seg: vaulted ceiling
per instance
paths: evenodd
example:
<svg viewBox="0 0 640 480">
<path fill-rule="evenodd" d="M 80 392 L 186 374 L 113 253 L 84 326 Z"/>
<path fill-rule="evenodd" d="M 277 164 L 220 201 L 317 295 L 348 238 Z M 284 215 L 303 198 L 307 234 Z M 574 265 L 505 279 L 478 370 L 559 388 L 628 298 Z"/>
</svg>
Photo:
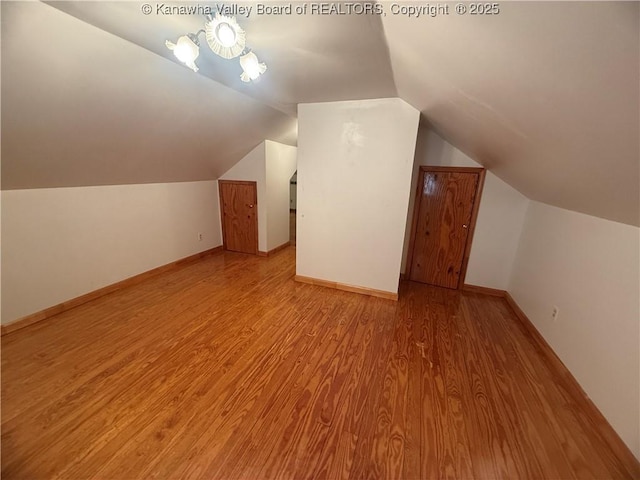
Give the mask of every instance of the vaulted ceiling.
<svg viewBox="0 0 640 480">
<path fill-rule="evenodd" d="M 636 2 L 501 2 L 499 15 L 457 15 L 451 2 L 448 15 L 410 17 L 397 13 L 391 2 L 381 2 L 384 15 L 256 15 L 256 2 L 240 3 L 254 8 L 251 15 L 237 20 L 247 32 L 247 43 L 270 68 L 257 84 L 242 84 L 238 62 L 224 60 L 202 47 L 197 74 L 178 63 L 163 42 L 202 28 L 202 16 L 162 14 L 154 1 L 152 15 L 143 15 L 140 2 L 2 2 L 2 189 L 215 179 L 264 138 L 294 144 L 296 140 L 296 106 L 301 103 L 399 96 L 422 112 L 424 121 L 446 139 L 531 199 L 625 223 L 640 225 L 640 5 Z M 413 1 L 399 5 L 424 5 Z"/>
</svg>

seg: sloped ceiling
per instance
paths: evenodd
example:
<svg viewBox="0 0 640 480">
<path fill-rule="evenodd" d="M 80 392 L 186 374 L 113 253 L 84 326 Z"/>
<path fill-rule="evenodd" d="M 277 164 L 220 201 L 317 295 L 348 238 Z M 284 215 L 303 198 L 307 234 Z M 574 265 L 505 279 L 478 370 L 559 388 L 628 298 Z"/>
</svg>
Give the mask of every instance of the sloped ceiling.
<svg viewBox="0 0 640 480">
<path fill-rule="evenodd" d="M 291 143 L 296 141 L 296 119 L 185 68 L 42 3 L 2 2 L 2 189 L 187 181 L 217 178 L 265 138 Z"/>
<path fill-rule="evenodd" d="M 58 2 L 54 1 L 47 3 L 80 19 L 153 52 L 175 63 L 175 58 L 164 44 L 165 39 L 176 41 L 179 36 L 204 28 L 205 18 L 200 15 L 176 15 L 159 13 L 166 7 L 185 5 L 214 7 L 218 5 L 251 7 L 251 13 L 247 16 L 238 15 L 237 20 L 247 32 L 247 43 L 268 66 L 268 74 L 261 77 L 260 82 L 248 84 L 240 80 L 241 69 L 237 60 L 225 60 L 209 51 L 203 34 L 200 38 L 202 47 L 198 58 L 199 74 L 210 78 L 295 117 L 298 103 L 303 103 L 393 97 L 397 96 L 381 18 L 368 15 L 257 15 L 256 4 L 289 5 L 289 2 L 150 2 L 152 13 L 145 16 L 141 11 L 142 2 L 120 1 L 111 2 L 93 1 Z M 292 3 L 297 6 L 305 2 Z"/>
<path fill-rule="evenodd" d="M 640 4 L 636 2 L 500 2 L 500 14 L 491 16 L 453 15 L 418 20 L 397 15 L 387 15 L 383 20 L 399 95 L 420 110 L 434 129 L 453 144 L 530 198 L 564 208 L 634 225 L 640 225 L 640 28 Z"/>
<path fill-rule="evenodd" d="M 394 13 L 391 2 L 381 2 L 386 15 L 283 15 L 238 17 L 251 47 L 270 68 L 257 84 L 242 84 L 238 62 L 220 59 L 203 47 L 197 75 L 177 63 L 163 42 L 203 27 L 201 16 L 141 14 L 141 2 L 54 2 L 50 4 L 2 2 L 2 189 L 215 179 L 264 138 L 295 143 L 295 116 L 297 103 L 399 96 L 420 110 L 425 120 L 439 134 L 532 199 L 624 223 L 640 225 L 640 74 L 639 3 L 631 2 L 501 2 L 498 16 L 457 15 L 451 2 L 449 15 L 413 18 Z M 416 2 L 397 2 L 403 5 L 424 5 Z M 255 7 L 257 1 L 240 4 Z"/>
</svg>

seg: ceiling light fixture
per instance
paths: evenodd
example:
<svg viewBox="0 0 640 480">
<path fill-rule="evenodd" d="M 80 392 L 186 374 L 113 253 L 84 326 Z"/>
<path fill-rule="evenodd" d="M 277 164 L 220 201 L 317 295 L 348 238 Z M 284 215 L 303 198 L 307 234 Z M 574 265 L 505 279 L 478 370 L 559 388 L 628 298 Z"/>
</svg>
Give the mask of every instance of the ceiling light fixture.
<svg viewBox="0 0 640 480">
<path fill-rule="evenodd" d="M 240 57 L 239 61 L 243 71 L 241 75 L 241 80 L 244 82 L 248 82 L 257 80 L 260 75 L 266 71 L 267 67 L 265 63 L 260 63 L 257 56 L 251 51 Z"/>
<path fill-rule="evenodd" d="M 255 54 L 246 47 L 246 34 L 234 18 L 217 13 L 215 17 L 207 16 L 206 28 L 199 30 L 196 34 L 191 33 L 181 36 L 175 44 L 167 40 L 166 45 L 180 61 L 195 72 L 199 71 L 195 61 L 199 55 L 199 42 L 198 37 L 201 33 L 205 33 L 208 45 L 214 53 L 223 58 L 230 59 L 240 56 L 239 61 L 243 71 L 240 78 L 244 82 L 256 81 L 267 69 L 266 65 L 260 62 Z"/>
<path fill-rule="evenodd" d="M 195 72 L 197 72 L 198 68 L 195 61 L 199 55 L 199 42 L 197 36 L 193 34 L 187 34 L 179 38 L 176 44 L 173 43 L 167 40 L 165 43 L 168 48 L 173 51 L 174 55 L 184 64 Z"/>
<path fill-rule="evenodd" d="M 228 59 L 234 58 L 240 55 L 243 51 L 245 47 L 245 31 L 240 27 L 235 18 L 218 14 L 206 24 L 205 29 L 207 41 L 212 51 L 223 58 Z"/>
</svg>

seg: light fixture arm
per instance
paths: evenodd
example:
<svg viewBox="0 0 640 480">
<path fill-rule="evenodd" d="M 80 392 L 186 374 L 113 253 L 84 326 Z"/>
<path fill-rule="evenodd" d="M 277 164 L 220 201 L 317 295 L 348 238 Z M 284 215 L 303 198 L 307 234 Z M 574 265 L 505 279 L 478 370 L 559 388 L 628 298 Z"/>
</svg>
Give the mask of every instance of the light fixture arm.
<svg viewBox="0 0 640 480">
<path fill-rule="evenodd" d="M 190 40 L 194 42 L 197 46 L 200 46 L 200 42 L 198 37 L 203 33 L 205 33 L 205 29 L 201 29 L 195 33 L 188 33 L 187 36 Z"/>
</svg>

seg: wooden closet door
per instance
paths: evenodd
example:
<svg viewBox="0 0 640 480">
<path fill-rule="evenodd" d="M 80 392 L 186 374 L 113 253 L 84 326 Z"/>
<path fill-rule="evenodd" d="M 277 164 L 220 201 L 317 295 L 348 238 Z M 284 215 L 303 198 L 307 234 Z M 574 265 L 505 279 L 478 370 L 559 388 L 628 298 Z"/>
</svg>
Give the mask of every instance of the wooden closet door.
<svg viewBox="0 0 640 480">
<path fill-rule="evenodd" d="M 409 279 L 416 281 L 449 288 L 458 288 L 460 282 L 471 225 L 480 173 L 448 171 L 430 171 L 421 169 L 419 180 L 419 189 L 417 193 L 414 216 L 414 234 Z"/>
<path fill-rule="evenodd" d="M 223 242 L 226 250 L 245 253 L 257 254 L 258 248 L 257 205 L 257 187 L 255 182 L 237 181 L 227 181 L 220 180 L 219 185 L 223 235 Z"/>
</svg>

